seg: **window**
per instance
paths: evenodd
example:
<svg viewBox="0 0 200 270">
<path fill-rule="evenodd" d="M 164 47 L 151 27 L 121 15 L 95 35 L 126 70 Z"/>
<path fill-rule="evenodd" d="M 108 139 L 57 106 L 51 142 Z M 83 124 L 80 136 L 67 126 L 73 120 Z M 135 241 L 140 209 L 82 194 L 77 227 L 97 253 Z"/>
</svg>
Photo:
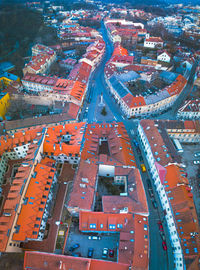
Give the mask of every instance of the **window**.
<svg viewBox="0 0 200 270">
<path fill-rule="evenodd" d="M 37 216 L 36 221 L 40 221 L 42 219 L 38 217 Z"/>
<path fill-rule="evenodd" d="M 37 228 L 40 226 L 38 224 L 34 224 L 34 227 Z"/>
<path fill-rule="evenodd" d="M 34 230 L 32 234 L 34 235 L 37 235 L 37 232 L 35 231 Z"/>
<path fill-rule="evenodd" d="M 96 229 L 96 224 L 90 224 L 90 228 L 92 229 Z"/>
<path fill-rule="evenodd" d="M 39 211 L 43 211 L 43 208 L 39 208 Z"/>
<path fill-rule="evenodd" d="M 100 228 L 103 228 L 103 224 L 100 224 Z"/>
<path fill-rule="evenodd" d="M 116 225 L 114 224 L 109 224 L 109 229 L 115 229 L 116 227 Z"/>
<path fill-rule="evenodd" d="M 117 224 L 117 228 L 123 228 L 123 225 L 121 224 Z"/>
</svg>

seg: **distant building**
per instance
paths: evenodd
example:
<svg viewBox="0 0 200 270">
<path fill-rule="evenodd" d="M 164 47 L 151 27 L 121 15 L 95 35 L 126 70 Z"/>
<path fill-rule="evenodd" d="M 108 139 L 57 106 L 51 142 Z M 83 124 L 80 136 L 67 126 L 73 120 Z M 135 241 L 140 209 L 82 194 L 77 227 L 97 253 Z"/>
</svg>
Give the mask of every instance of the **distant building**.
<svg viewBox="0 0 200 270">
<path fill-rule="evenodd" d="M 179 118 L 192 120 L 199 119 L 200 119 L 200 100 L 198 99 L 194 100 L 189 100 L 185 101 L 185 104 L 180 108 L 179 109 L 177 115 Z"/>
<path fill-rule="evenodd" d="M 43 45 L 37 44 L 36 45 L 32 47 L 32 58 L 30 62 L 24 65 L 26 66 L 23 68 L 23 72 L 24 76 L 28 71 L 28 73 L 39 74 L 43 74 L 48 70 L 50 66 L 56 59 L 56 52 L 52 49 L 49 47 Z"/>
<path fill-rule="evenodd" d="M 149 48 L 154 48 L 152 49 L 156 48 L 159 49 L 157 48 L 162 48 L 163 46 L 163 40 L 159 37 L 150 37 L 148 33 L 146 36 L 146 38 L 144 42 L 144 47 Z"/>
<path fill-rule="evenodd" d="M 158 53 L 157 60 L 160 61 L 169 63 L 171 59 L 171 58 L 170 54 L 166 51 L 161 52 L 159 55 Z"/>
<path fill-rule="evenodd" d="M 3 120 L 5 119 L 5 116 L 10 104 L 9 102 L 10 100 L 10 95 L 7 93 L 2 93 L 4 92 L 0 93 L 0 119 Z"/>
</svg>

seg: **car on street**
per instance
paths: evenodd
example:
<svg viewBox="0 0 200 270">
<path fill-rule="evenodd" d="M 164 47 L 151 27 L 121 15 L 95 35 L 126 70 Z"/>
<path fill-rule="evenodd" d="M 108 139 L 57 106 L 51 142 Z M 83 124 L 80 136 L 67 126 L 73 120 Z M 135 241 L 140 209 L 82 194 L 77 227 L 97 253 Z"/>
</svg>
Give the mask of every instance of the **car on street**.
<svg viewBox="0 0 200 270">
<path fill-rule="evenodd" d="M 193 155 L 196 157 L 200 157 L 200 152 L 197 152 Z"/>
<path fill-rule="evenodd" d="M 109 249 L 109 257 L 114 257 L 114 250 L 113 249 Z"/>
<path fill-rule="evenodd" d="M 81 253 L 79 252 L 75 252 L 71 254 L 72 256 L 77 257 L 81 257 Z"/>
<path fill-rule="evenodd" d="M 141 161 L 143 161 L 143 159 L 141 155 L 139 157 L 140 162 Z"/>
<path fill-rule="evenodd" d="M 146 172 L 146 168 L 144 164 L 139 165 L 141 166 L 141 169 L 143 173 Z"/>
<path fill-rule="evenodd" d="M 195 165 L 200 164 L 200 160 L 194 160 L 193 162 Z"/>
<path fill-rule="evenodd" d="M 147 183 L 148 189 L 150 196 L 150 197 L 154 197 L 154 195 L 152 187 L 150 180 L 151 179 L 147 179 Z"/>
<path fill-rule="evenodd" d="M 136 147 L 140 146 L 139 145 L 137 141 L 135 140 L 133 141 Z"/>
<path fill-rule="evenodd" d="M 88 240 L 101 240 L 101 237 L 99 236 L 88 236 Z"/>
<path fill-rule="evenodd" d="M 157 221 L 159 222 L 157 223 L 159 228 L 159 231 L 164 231 L 163 226 L 161 221 Z"/>
<path fill-rule="evenodd" d="M 158 207 L 157 203 L 154 199 L 152 202 L 154 208 L 157 209 Z"/>
<path fill-rule="evenodd" d="M 88 258 L 92 258 L 93 257 L 94 249 L 95 248 L 88 248 L 88 252 L 87 256 Z"/>
<path fill-rule="evenodd" d="M 162 241 L 162 246 L 165 251 L 167 251 L 167 246 L 165 241 Z"/>
<path fill-rule="evenodd" d="M 69 248 L 69 251 L 72 252 L 80 247 L 81 246 L 77 243 L 75 244 Z"/>
<path fill-rule="evenodd" d="M 102 254 L 102 258 L 107 258 L 108 256 L 108 248 L 103 248 Z"/>
</svg>

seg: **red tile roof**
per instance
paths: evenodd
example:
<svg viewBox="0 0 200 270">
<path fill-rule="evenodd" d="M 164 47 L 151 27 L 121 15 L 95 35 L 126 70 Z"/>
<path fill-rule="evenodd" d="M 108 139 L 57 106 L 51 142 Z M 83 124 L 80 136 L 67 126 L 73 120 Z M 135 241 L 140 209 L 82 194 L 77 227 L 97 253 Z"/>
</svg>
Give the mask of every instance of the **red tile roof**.
<svg viewBox="0 0 200 270">
<path fill-rule="evenodd" d="M 126 264 L 119 263 L 108 261 L 98 260 L 86 258 L 67 256 L 55 254 L 38 252 L 33 252 L 27 251 L 25 252 L 24 263 L 24 270 L 37 270 L 41 269 L 56 270 L 65 270 L 69 269 L 78 270 L 103 270 L 101 269 L 108 270 L 128 270 L 129 266 Z"/>
<path fill-rule="evenodd" d="M 112 124 L 105 124 L 107 123 L 99 124 L 95 123 L 93 124 L 89 124 L 86 130 L 85 137 L 85 141 L 84 148 L 82 152 L 81 158 L 85 160 L 88 159 L 94 159 L 96 155 L 98 157 L 99 139 L 102 137 L 107 137 L 108 142 L 109 146 L 110 157 L 114 160 L 112 163 L 116 162 L 120 164 L 135 166 L 135 160 L 133 152 L 131 148 L 130 140 L 127 133 L 123 123 L 117 123 L 113 122 Z"/>
<path fill-rule="evenodd" d="M 43 216 L 50 190 L 54 177 L 56 169 L 50 167 L 43 164 L 37 164 L 34 171 L 34 177 L 31 178 L 25 195 L 25 201 L 18 216 L 16 224 L 19 228 L 13 235 L 13 240 L 23 242 L 29 240 L 37 239 L 38 237 Z M 38 221 L 37 219 L 41 219 Z M 43 162 L 44 164 L 44 159 Z"/>
<path fill-rule="evenodd" d="M 145 106 L 146 104 L 144 97 L 140 96 L 139 97 L 135 97 L 131 94 L 129 93 L 124 97 L 123 98 L 124 102 L 129 106 L 127 107 L 131 108 Z"/>
<path fill-rule="evenodd" d="M 80 154 L 81 142 L 82 142 L 84 127 L 85 129 L 85 123 L 79 122 L 81 123 L 72 123 L 68 124 L 49 127 L 46 134 L 44 143 L 43 148 L 44 152 L 50 155 L 53 153 L 55 157 L 56 156 L 63 154 L 67 156 L 71 155 L 73 156 L 77 155 L 78 157 Z M 71 135 L 70 140 L 67 144 L 63 141 L 61 141 L 63 135 L 64 136 L 66 135 Z"/>
<path fill-rule="evenodd" d="M 120 232 L 120 239 L 118 253 L 118 262 L 128 264 L 136 269 L 148 269 L 148 232 L 148 218 L 138 215 L 134 215 L 134 219 L 131 214 L 106 214 L 102 212 L 85 212 L 81 211 L 79 217 L 79 230 L 87 232 Z"/>
<path fill-rule="evenodd" d="M 184 175 L 183 177 L 179 167 L 175 165 L 170 165 L 166 167 L 167 172 L 164 184 L 167 195 L 170 199 L 170 204 L 171 204 L 176 222 L 176 226 L 181 242 L 183 252 L 187 267 L 187 269 L 198 269 L 198 262 L 200 258 L 200 240 L 199 236 L 200 232 L 199 227 L 198 220 L 193 199 L 193 195 L 187 178 Z M 195 232 L 198 234 L 192 235 L 190 234 Z"/>
</svg>

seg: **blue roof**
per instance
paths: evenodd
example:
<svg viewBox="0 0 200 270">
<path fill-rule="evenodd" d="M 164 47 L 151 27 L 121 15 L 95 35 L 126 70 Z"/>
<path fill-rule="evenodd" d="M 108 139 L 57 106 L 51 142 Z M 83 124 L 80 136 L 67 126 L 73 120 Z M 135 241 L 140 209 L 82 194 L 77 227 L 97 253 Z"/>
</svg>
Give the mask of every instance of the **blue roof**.
<svg viewBox="0 0 200 270">
<path fill-rule="evenodd" d="M 1 62 L 0 65 L 0 69 L 5 72 L 9 70 L 14 68 L 15 66 L 10 62 Z"/>
<path fill-rule="evenodd" d="M 170 97 L 170 94 L 166 91 L 168 90 L 162 90 L 160 91 L 159 91 L 154 94 L 152 94 L 148 96 L 144 97 L 145 101 L 147 105 L 156 103 L 160 101 L 169 97 Z"/>
<path fill-rule="evenodd" d="M 4 73 L 1 69 L 0 71 L 0 77 L 5 77 L 11 80 L 16 81 L 18 78 L 19 77 L 11 73 L 5 72 Z"/>
<path fill-rule="evenodd" d="M 163 79 L 163 80 L 168 82 L 171 83 L 176 80 L 176 79 L 178 75 L 179 74 L 177 74 L 173 72 L 166 71 L 162 71 L 160 74 L 160 78 Z"/>
<path fill-rule="evenodd" d="M 130 72 L 120 74 L 116 76 L 121 82 L 124 82 L 133 81 L 139 78 L 140 76 L 134 71 L 128 71 Z"/>
<path fill-rule="evenodd" d="M 109 80 L 112 86 L 121 98 L 123 98 L 125 96 L 129 93 L 130 93 L 127 87 L 121 82 L 117 79 L 116 75 L 112 75 Z"/>
</svg>

